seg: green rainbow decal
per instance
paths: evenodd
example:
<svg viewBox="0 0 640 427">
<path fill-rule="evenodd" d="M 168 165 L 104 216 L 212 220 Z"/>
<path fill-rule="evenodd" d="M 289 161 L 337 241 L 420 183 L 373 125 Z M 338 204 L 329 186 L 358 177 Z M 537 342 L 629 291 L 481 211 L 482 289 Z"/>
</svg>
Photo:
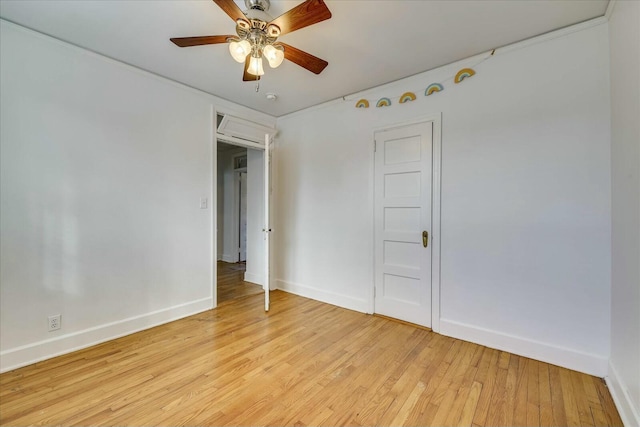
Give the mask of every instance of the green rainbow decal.
<svg viewBox="0 0 640 427">
<path fill-rule="evenodd" d="M 362 99 L 358 101 L 355 106 L 357 108 L 369 108 L 369 101 L 365 99 Z"/>
<path fill-rule="evenodd" d="M 416 99 L 416 95 L 414 93 L 410 92 L 406 92 L 400 97 L 399 102 L 400 103 L 404 103 L 409 101 L 413 101 Z"/>
<path fill-rule="evenodd" d="M 454 83 L 458 84 L 459 83 L 466 78 L 470 77 L 474 75 L 475 75 L 475 71 L 473 69 L 469 68 L 464 68 L 459 71 L 456 75 L 454 79 Z"/>
<path fill-rule="evenodd" d="M 442 91 L 444 89 L 442 85 L 438 83 L 432 83 L 426 88 L 425 92 L 425 96 L 428 96 L 433 94 L 433 93 Z"/>
<path fill-rule="evenodd" d="M 379 99 L 377 103 L 376 102 L 376 107 L 381 107 L 390 106 L 391 104 L 391 100 L 388 98 L 384 97 L 384 98 Z"/>
</svg>

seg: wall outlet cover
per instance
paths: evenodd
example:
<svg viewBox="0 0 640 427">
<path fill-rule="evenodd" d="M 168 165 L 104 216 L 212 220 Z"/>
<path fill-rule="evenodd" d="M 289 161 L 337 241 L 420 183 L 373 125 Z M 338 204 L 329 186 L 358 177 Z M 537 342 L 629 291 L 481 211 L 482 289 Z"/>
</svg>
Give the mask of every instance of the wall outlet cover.
<svg viewBox="0 0 640 427">
<path fill-rule="evenodd" d="M 58 314 L 57 315 L 49 316 L 48 319 L 48 331 L 52 331 L 59 330 L 61 327 L 61 316 L 62 315 Z"/>
</svg>

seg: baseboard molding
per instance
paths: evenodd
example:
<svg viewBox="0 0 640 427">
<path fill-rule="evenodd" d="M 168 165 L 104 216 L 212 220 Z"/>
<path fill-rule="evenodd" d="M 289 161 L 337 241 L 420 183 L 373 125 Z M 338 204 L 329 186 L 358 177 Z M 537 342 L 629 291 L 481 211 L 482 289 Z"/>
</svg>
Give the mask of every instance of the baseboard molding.
<svg viewBox="0 0 640 427">
<path fill-rule="evenodd" d="M 344 308 L 365 313 L 369 312 L 369 305 L 367 301 L 343 295 L 289 282 L 280 279 L 276 279 L 275 284 L 277 289 L 301 296 Z"/>
<path fill-rule="evenodd" d="M 440 334 L 456 338 L 541 361 L 592 375 L 600 377 L 606 377 L 608 370 L 608 358 L 598 355 L 578 351 L 571 349 L 508 334 L 450 320 L 440 318 Z"/>
<path fill-rule="evenodd" d="M 249 272 L 245 272 L 244 277 L 244 281 L 252 283 L 263 286 L 264 284 L 264 280 L 263 282 L 264 276 L 262 275 Z"/>
<path fill-rule="evenodd" d="M 222 254 L 221 259 L 224 262 L 231 263 L 235 263 L 237 262 L 237 258 L 232 255 L 226 254 Z"/>
<path fill-rule="evenodd" d="M 609 372 L 605 379 L 607 385 L 623 423 L 626 427 L 640 426 L 640 407 L 634 407 L 633 401 L 627 390 L 628 390 L 618 373 L 613 364 L 609 361 Z"/>
<path fill-rule="evenodd" d="M 211 309 L 213 305 L 212 297 L 205 298 L 160 310 L 87 329 L 0 352 L 0 372 L 5 372 L 58 356 L 85 348 L 137 332 L 195 314 Z"/>
</svg>

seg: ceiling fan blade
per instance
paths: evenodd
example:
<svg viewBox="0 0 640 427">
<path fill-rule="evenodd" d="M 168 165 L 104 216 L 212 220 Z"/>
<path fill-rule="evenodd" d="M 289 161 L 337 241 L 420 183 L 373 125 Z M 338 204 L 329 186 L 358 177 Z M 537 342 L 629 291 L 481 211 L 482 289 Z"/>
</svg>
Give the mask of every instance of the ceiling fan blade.
<svg viewBox="0 0 640 427">
<path fill-rule="evenodd" d="M 237 6 L 233 0 L 213 0 L 234 22 L 240 19 L 246 20 L 247 19 L 245 15 L 239 7 Z"/>
<path fill-rule="evenodd" d="M 279 42 L 284 48 L 284 58 L 316 74 L 320 74 L 325 69 L 328 64 L 328 62 L 287 44 Z"/>
<path fill-rule="evenodd" d="M 243 78 L 243 81 L 255 81 L 260 80 L 260 76 L 256 76 L 252 74 L 249 73 L 248 70 L 251 58 L 251 55 L 247 55 L 245 62 Z"/>
<path fill-rule="evenodd" d="M 329 19 L 332 15 L 323 0 L 306 0 L 306 1 L 286 12 L 272 21 L 270 24 L 276 24 L 281 30 L 280 35 L 286 34 L 319 22 Z"/>
<path fill-rule="evenodd" d="M 226 43 L 228 38 L 232 38 L 235 36 L 229 35 L 218 35 L 214 36 L 207 36 L 189 37 L 171 38 L 170 40 L 175 44 L 180 47 L 186 47 L 202 45 L 217 44 L 222 43 Z"/>
</svg>

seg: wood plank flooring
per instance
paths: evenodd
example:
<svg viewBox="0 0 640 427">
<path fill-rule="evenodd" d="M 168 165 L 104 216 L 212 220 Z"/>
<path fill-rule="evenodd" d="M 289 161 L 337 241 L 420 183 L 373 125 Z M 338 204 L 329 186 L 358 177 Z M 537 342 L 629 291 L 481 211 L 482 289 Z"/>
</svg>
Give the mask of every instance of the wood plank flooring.
<svg viewBox="0 0 640 427">
<path fill-rule="evenodd" d="M 260 294 L 264 293 L 263 288 L 259 285 L 244 281 L 244 275 L 246 268 L 246 263 L 228 263 L 221 261 L 217 261 L 217 291 L 218 305 L 227 301 L 243 296 Z"/>
<path fill-rule="evenodd" d="M 358 425 L 453 425 L 476 426 L 511 425 L 546 426 L 554 425 L 615 426 L 623 425 L 603 380 L 537 361 L 447 337 L 387 319 L 354 312 L 274 290 L 271 311 L 264 313 L 262 294 L 234 299 L 212 310 L 171 323 L 0 375 L 0 425 Z"/>
</svg>

